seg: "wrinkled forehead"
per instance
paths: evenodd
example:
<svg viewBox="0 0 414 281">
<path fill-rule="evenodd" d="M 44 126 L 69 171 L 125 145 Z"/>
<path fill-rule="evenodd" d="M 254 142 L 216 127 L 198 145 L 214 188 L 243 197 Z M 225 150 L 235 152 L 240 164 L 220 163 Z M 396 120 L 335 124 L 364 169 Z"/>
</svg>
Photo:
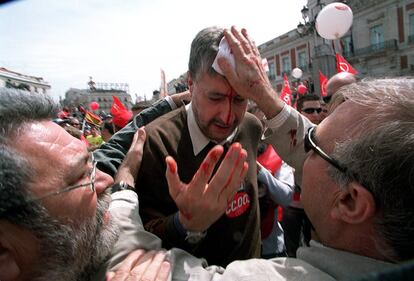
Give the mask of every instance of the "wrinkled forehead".
<svg viewBox="0 0 414 281">
<path fill-rule="evenodd" d="M 303 106 L 303 108 L 314 107 L 318 108 L 319 107 L 321 106 L 320 102 L 317 100 L 311 100 L 307 101 L 304 101 Z"/>
<path fill-rule="evenodd" d="M 335 143 L 338 142 L 351 139 L 355 137 L 360 134 L 364 129 L 364 125 L 362 125 L 367 114 L 367 109 L 362 106 L 357 104 L 353 101 L 347 100 L 339 106 L 326 118 L 318 125 L 317 131 L 317 137 L 318 141 L 327 142 L 331 144 L 330 146 L 334 146 Z"/>
<path fill-rule="evenodd" d="M 29 160 L 32 164 L 48 162 L 50 167 L 55 164 L 73 161 L 70 159 L 82 157 L 87 151 L 85 145 L 80 140 L 75 138 L 66 132 L 63 128 L 51 121 L 42 121 L 27 124 L 13 140 L 13 147 Z"/>
</svg>

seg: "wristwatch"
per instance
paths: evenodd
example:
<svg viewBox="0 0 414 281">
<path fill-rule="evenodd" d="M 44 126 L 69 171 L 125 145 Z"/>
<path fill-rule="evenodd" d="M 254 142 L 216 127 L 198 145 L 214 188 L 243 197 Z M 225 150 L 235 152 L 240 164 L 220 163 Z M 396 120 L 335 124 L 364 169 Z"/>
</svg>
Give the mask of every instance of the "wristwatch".
<svg viewBox="0 0 414 281">
<path fill-rule="evenodd" d="M 184 238 L 187 243 L 192 244 L 196 244 L 200 242 L 204 239 L 207 234 L 207 230 L 203 231 L 190 231 L 185 229 L 181 223 L 179 219 L 179 212 L 175 212 L 173 219 L 173 223 L 176 229 L 180 236 Z"/>
<path fill-rule="evenodd" d="M 185 240 L 189 243 L 192 244 L 196 244 L 202 241 L 205 237 L 207 233 L 207 231 L 197 232 L 199 231 L 188 231 L 186 232 L 186 236 Z"/>
<path fill-rule="evenodd" d="M 118 191 L 127 190 L 131 190 L 135 191 L 135 188 L 131 186 L 124 181 L 120 181 L 119 183 L 115 183 L 111 188 L 112 193 L 114 193 Z"/>
</svg>

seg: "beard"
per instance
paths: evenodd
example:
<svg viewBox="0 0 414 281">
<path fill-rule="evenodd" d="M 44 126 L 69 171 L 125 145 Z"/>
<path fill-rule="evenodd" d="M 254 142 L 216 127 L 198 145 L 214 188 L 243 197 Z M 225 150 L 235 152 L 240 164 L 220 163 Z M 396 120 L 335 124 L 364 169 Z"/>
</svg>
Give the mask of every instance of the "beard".
<svg viewBox="0 0 414 281">
<path fill-rule="evenodd" d="M 40 270 L 34 273 L 34 281 L 59 280 L 63 281 L 76 280 L 90 280 L 93 275 L 97 272 L 99 267 L 105 262 L 118 238 L 119 230 L 111 220 L 107 225 L 104 225 L 104 214 L 108 209 L 111 199 L 109 192 L 105 192 L 98 198 L 96 216 L 87 220 L 81 225 L 63 224 L 52 217 L 43 209 L 39 215 L 40 222 L 38 222 L 35 230 L 36 236 L 40 239 L 41 259 L 38 261 Z"/>
</svg>

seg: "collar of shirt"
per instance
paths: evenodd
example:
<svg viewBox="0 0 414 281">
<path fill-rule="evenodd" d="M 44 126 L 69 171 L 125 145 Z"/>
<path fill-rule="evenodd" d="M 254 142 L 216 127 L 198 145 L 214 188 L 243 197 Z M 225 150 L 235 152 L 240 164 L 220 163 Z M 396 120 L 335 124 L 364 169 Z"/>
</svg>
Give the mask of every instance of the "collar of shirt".
<svg viewBox="0 0 414 281">
<path fill-rule="evenodd" d="M 195 119 L 194 113 L 192 109 L 192 103 L 190 103 L 185 106 L 187 114 L 187 123 L 192 144 L 193 144 L 193 151 L 195 156 L 199 154 L 208 144 L 210 141 L 216 143 L 216 141 L 210 139 L 205 136 L 200 129 Z M 226 139 L 218 144 L 223 145 L 227 143 L 232 143 L 235 136 L 237 132 L 238 128 L 236 128 Z"/>
</svg>

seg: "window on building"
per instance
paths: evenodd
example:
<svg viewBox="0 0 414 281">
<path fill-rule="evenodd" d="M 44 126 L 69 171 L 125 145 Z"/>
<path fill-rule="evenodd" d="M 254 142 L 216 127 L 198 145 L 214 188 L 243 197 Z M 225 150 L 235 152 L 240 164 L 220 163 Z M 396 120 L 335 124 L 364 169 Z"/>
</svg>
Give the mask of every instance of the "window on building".
<svg viewBox="0 0 414 281">
<path fill-rule="evenodd" d="M 341 47 L 343 48 L 343 52 L 344 56 L 348 56 L 352 54 L 353 54 L 353 49 L 351 36 L 346 36 L 341 39 Z"/>
<path fill-rule="evenodd" d="M 379 25 L 377 25 L 370 28 L 370 40 L 371 46 L 373 46 L 375 48 L 381 48 L 381 44 L 382 46 L 384 42 L 384 34 L 383 25 L 381 24 Z"/>
<path fill-rule="evenodd" d="M 268 64 L 269 68 L 268 76 L 270 80 L 275 80 L 276 76 L 276 67 L 275 62 L 271 62 Z"/>
<path fill-rule="evenodd" d="M 289 74 L 291 69 L 289 57 L 283 57 L 282 60 L 282 75 L 286 73 L 287 74 Z"/>
<path fill-rule="evenodd" d="M 409 43 L 414 43 L 414 14 L 410 14 L 412 15 L 409 15 L 409 37 L 408 39 Z"/>
<path fill-rule="evenodd" d="M 298 67 L 302 70 L 304 71 L 307 70 L 307 56 L 305 51 L 300 51 L 302 52 L 298 52 Z"/>
</svg>

